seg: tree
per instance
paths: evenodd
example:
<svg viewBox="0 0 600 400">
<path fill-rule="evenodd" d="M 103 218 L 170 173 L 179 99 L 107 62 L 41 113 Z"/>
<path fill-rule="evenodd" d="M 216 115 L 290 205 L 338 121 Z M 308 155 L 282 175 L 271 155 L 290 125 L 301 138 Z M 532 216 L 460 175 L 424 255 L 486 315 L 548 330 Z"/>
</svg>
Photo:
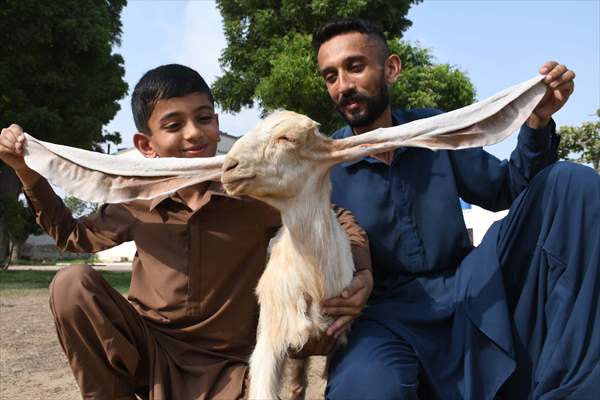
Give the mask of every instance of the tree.
<svg viewBox="0 0 600 400">
<path fill-rule="evenodd" d="M 579 127 L 561 126 L 558 132 L 561 138 L 559 148 L 559 158 L 582 163 L 590 163 L 596 171 L 600 174 L 600 108 L 595 112 L 599 119 L 597 122 L 585 122 Z"/>
<path fill-rule="evenodd" d="M 127 0 L 64 0 L 49 2 L 41 2 L 34 0 L 4 0 L 0 9 L 0 122 L 0 126 L 5 127 L 14 122 L 20 124 L 30 133 L 40 139 L 87 149 L 94 149 L 97 143 L 105 141 L 102 127 L 110 121 L 119 109 L 118 101 L 126 94 L 128 86 L 123 79 L 124 74 L 123 57 L 112 52 L 113 46 L 119 44 L 121 32 L 120 14 Z M 0 162 L 0 192 L 14 199 L 18 196 L 20 185 L 12 170 Z M 6 221 L 0 220 L 0 260 L 6 256 L 7 241 L 1 239 L 6 236 Z"/>
<path fill-rule="evenodd" d="M 36 222 L 32 211 L 18 200 L 6 194 L 0 195 L 0 218 L 4 221 L 6 228 L 3 234 L 7 236 L 7 240 L 9 244 L 8 254 L 0 263 L 0 269 L 7 269 L 13 257 L 14 249 L 19 247 L 27 238 L 31 234 L 40 233 L 41 229 Z"/>
<path fill-rule="evenodd" d="M 213 85 L 213 92 L 218 103 L 225 111 L 234 112 L 257 103 L 263 114 L 279 108 L 285 108 L 305 114 L 322 124 L 320 130 L 327 134 L 343 124 L 335 110 L 318 72 L 315 53 L 311 46 L 311 34 L 318 26 L 334 17 L 356 16 L 378 22 L 383 27 L 391 50 L 399 54 L 404 66 L 398 82 L 390 91 L 393 108 L 435 107 L 448 111 L 474 102 L 475 90 L 465 74 L 455 67 L 445 64 L 436 65 L 429 50 L 400 41 L 401 35 L 411 24 L 406 15 L 410 6 L 420 0 L 387 1 L 383 0 L 357 0 L 345 2 L 330 0 L 315 0 L 304 2 L 282 1 L 257 2 L 249 0 L 218 0 L 218 5 L 223 16 L 225 34 L 228 44 L 219 61 L 225 72 Z"/>
<path fill-rule="evenodd" d="M 73 216 L 77 218 L 90 214 L 96 211 L 99 205 L 96 203 L 87 202 L 73 196 L 66 196 L 63 200 L 66 207 L 69 208 Z"/>
</svg>

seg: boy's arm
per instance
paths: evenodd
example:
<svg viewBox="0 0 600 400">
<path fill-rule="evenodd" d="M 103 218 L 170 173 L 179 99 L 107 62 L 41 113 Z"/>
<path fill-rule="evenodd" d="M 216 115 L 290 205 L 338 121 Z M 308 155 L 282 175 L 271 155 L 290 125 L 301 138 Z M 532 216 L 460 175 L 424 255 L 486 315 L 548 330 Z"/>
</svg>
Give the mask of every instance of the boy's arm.
<svg viewBox="0 0 600 400">
<path fill-rule="evenodd" d="M 54 192 L 47 181 L 40 175 L 25 165 L 24 156 L 24 143 L 25 139 L 21 127 L 14 124 L 3 130 L 0 135 L 0 159 L 14 170 L 22 182 L 24 192 L 35 214 L 37 222 L 52 236 L 63 251 L 82 252 L 95 252 L 112 247 L 125 241 L 131 240 L 130 236 L 131 228 L 135 221 L 129 212 L 122 205 L 104 205 L 93 215 L 77 219 L 73 218 L 71 212 Z"/>
<path fill-rule="evenodd" d="M 336 338 L 340 336 L 354 319 L 359 316 L 365 306 L 373 288 L 373 280 L 371 258 L 368 237 L 366 233 L 358 224 L 356 220 L 350 211 L 335 205 L 331 205 L 340 224 L 348 236 L 351 245 L 351 249 L 355 266 L 356 272 L 354 277 L 350 284 L 345 288 L 339 296 L 327 300 L 323 303 L 324 311 L 329 315 L 337 317 L 333 324 L 327 329 L 327 334 Z"/>
<path fill-rule="evenodd" d="M 304 358 L 311 355 L 328 355 L 334 347 L 338 337 L 345 332 L 350 324 L 362 311 L 366 304 L 373 287 L 372 267 L 367 233 L 359 226 L 351 212 L 339 206 L 331 205 L 338 221 L 348 236 L 350 242 L 356 273 L 350 284 L 343 290 L 341 295 L 324 301 L 323 308 L 325 313 L 336 318 L 327 331 L 327 335 L 319 338 L 312 338 L 299 351 L 290 353 L 291 358 Z"/>
</svg>

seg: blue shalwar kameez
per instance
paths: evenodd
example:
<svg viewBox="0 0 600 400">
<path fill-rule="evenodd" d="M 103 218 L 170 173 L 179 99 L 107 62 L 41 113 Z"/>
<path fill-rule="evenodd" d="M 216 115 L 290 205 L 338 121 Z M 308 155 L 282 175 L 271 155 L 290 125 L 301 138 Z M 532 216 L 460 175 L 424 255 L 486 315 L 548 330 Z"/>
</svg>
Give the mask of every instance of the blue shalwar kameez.
<svg viewBox="0 0 600 400">
<path fill-rule="evenodd" d="M 369 236 L 373 262 L 375 286 L 368 306 L 351 330 L 347 347 L 336 354 L 332 362 L 327 391 L 327 399 L 483 399 L 503 398 L 510 399 L 600 399 L 600 178 L 592 168 L 566 163 L 556 163 L 558 142 L 553 121 L 545 129 L 535 130 L 523 126 L 510 160 L 501 161 L 481 149 L 436 152 L 417 148 L 403 148 L 396 150 L 391 166 L 370 157 L 336 166 L 332 172 L 332 202 L 352 211 Z M 511 208 L 507 217 L 493 224 L 478 248 L 471 245 L 458 198 L 492 211 Z M 394 111 L 394 125 L 437 114 L 437 110 Z M 353 135 L 349 126 L 334 133 L 334 139 Z"/>
</svg>

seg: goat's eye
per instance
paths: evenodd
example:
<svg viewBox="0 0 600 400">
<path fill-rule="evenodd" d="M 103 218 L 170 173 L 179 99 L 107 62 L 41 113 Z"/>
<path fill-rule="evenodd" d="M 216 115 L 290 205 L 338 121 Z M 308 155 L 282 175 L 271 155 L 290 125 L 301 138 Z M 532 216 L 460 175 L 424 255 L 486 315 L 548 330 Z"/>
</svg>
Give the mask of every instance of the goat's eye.
<svg viewBox="0 0 600 400">
<path fill-rule="evenodd" d="M 285 135 L 282 135 L 275 138 L 275 140 L 279 142 L 281 141 L 285 142 L 294 143 L 295 141 L 293 138 Z"/>
</svg>

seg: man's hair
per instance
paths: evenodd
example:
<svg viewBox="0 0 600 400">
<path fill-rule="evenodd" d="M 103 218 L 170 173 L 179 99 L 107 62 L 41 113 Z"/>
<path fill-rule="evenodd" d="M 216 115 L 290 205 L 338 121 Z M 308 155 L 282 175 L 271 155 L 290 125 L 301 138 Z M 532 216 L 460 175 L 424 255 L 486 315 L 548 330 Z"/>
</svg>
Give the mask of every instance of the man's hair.
<svg viewBox="0 0 600 400">
<path fill-rule="evenodd" d="M 211 91 L 209 87 L 199 73 L 188 67 L 177 64 L 169 64 L 160 66 L 146 72 L 136 85 L 132 94 L 131 105 L 135 124 L 138 131 L 147 135 L 151 134 L 148 124 L 149 119 L 158 101 L 175 97 L 182 97 L 192 93 L 206 93 L 214 105 L 214 100 Z"/>
<path fill-rule="evenodd" d="M 327 22 L 316 30 L 314 34 L 313 33 L 312 44 L 317 54 L 321 46 L 321 45 L 336 36 L 347 33 L 354 32 L 358 32 L 367 35 L 376 40 L 380 48 L 380 54 L 383 61 L 390 53 L 383 31 L 375 24 L 369 21 L 358 18 L 344 18 Z"/>
</svg>

